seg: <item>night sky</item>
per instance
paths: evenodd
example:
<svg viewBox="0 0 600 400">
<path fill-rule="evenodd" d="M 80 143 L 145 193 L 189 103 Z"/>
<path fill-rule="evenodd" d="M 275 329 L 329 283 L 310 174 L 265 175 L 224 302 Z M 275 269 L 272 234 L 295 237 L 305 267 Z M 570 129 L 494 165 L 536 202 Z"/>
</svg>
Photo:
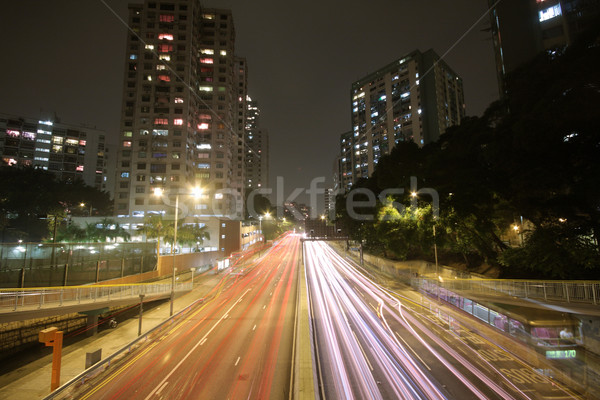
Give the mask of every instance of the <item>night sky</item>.
<svg viewBox="0 0 600 400">
<path fill-rule="evenodd" d="M 232 0 L 202 1 L 203 6 L 232 9 L 236 31 L 236 54 L 247 58 L 249 71 L 249 95 L 260 103 L 262 127 L 270 132 L 271 180 L 273 186 L 277 175 L 285 177 L 285 192 L 290 193 L 294 187 L 308 187 L 312 177 L 325 176 L 330 183 L 340 134 L 350 129 L 350 89 L 351 83 L 416 49 L 423 51 L 432 48 L 441 56 L 453 47 L 443 59 L 463 78 L 468 115 L 480 115 L 497 96 L 497 90 L 490 33 L 482 30 L 489 26 L 488 17 L 475 24 L 486 13 L 486 0 L 322 0 L 318 1 Z M 115 144 L 118 136 L 125 58 L 126 27 L 100 0 L 2 1 L 0 8 L 0 34 L 3 39 L 0 81 L 0 112 L 37 118 L 41 113 L 56 114 L 66 123 L 87 124 L 106 131 Z M 107 4 L 126 20 L 127 1 L 106 0 Z"/>
</svg>

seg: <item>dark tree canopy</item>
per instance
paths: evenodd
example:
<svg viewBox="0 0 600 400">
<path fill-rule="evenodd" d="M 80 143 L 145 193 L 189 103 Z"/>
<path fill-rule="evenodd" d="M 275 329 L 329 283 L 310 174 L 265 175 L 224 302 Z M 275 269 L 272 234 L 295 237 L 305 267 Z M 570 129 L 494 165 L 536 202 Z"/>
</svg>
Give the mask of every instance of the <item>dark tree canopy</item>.
<svg viewBox="0 0 600 400">
<path fill-rule="evenodd" d="M 48 220 L 56 215 L 59 225 L 65 225 L 69 216 L 87 216 L 91 206 L 93 215 L 110 215 L 112 203 L 108 194 L 86 185 L 81 181 L 59 181 L 52 173 L 39 169 L 10 167 L 0 167 L 0 181 L 2 185 L 2 192 L 0 196 L 0 226 L 2 230 L 2 241 L 7 242 L 19 240 L 32 241 L 38 241 L 52 235 Z M 83 202 L 85 206 L 79 206 Z"/>
</svg>

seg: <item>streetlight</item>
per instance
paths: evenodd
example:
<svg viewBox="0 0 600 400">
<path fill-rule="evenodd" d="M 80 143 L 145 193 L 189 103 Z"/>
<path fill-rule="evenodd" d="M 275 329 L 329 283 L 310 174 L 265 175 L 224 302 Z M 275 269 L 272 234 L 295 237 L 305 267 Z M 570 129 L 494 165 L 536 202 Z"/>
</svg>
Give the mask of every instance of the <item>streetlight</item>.
<svg viewBox="0 0 600 400">
<path fill-rule="evenodd" d="M 176 273 L 175 262 L 175 254 L 177 238 L 178 218 L 179 198 L 179 194 L 177 191 L 175 202 L 175 210 L 174 233 L 173 242 L 171 247 L 172 259 L 172 277 L 170 305 L 170 316 L 173 316 L 174 297 L 175 277 Z M 202 189 L 198 187 L 191 188 L 191 195 L 197 198 L 202 194 Z M 161 197 L 163 193 L 163 189 L 158 187 L 154 189 L 154 195 Z"/>
<path fill-rule="evenodd" d="M 83 208 L 86 207 L 86 203 L 84 202 L 82 202 L 78 205 Z M 92 215 L 92 204 L 90 204 L 89 213 L 90 218 Z"/>
</svg>

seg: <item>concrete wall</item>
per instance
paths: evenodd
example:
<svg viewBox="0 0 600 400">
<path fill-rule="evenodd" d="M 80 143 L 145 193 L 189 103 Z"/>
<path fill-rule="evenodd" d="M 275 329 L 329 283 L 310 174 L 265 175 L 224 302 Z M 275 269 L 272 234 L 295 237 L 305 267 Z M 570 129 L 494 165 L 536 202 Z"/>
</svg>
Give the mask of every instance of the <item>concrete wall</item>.
<svg viewBox="0 0 600 400">
<path fill-rule="evenodd" d="M 174 265 L 180 274 L 192 268 L 196 268 L 205 266 L 211 264 L 213 267 L 219 259 L 223 258 L 223 253 L 219 251 L 216 252 L 188 253 L 174 255 L 161 255 L 158 259 L 157 272 L 159 277 L 162 277 L 172 275 Z"/>
</svg>

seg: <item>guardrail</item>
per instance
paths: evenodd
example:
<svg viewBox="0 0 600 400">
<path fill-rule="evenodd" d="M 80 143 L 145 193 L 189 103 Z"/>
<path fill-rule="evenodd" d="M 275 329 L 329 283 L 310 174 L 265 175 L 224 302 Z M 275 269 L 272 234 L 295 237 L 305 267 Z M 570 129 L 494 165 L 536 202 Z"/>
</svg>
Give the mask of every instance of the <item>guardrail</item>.
<svg viewBox="0 0 600 400">
<path fill-rule="evenodd" d="M 104 285 L 93 285 L 58 287 L 11 289 L 0 289 L 0 312 L 33 310 L 37 309 L 59 307 L 78 304 L 132 298 L 139 298 L 139 295 L 153 295 L 170 293 L 172 289 L 171 283 L 157 283 L 145 284 L 140 283 L 136 284 Z M 192 290 L 192 282 L 176 282 L 173 290 L 177 292 Z"/>
<path fill-rule="evenodd" d="M 513 297 L 522 298 L 571 303 L 599 305 L 600 300 L 600 281 L 549 281 L 493 279 L 479 279 L 475 278 L 467 279 L 453 279 L 441 278 L 434 283 L 448 290 L 491 295 L 508 295 Z"/>
<path fill-rule="evenodd" d="M 93 365 L 62 385 L 44 398 L 44 400 L 61 399 L 72 399 L 77 394 L 76 390 L 85 389 L 84 385 L 88 384 L 94 378 L 116 363 L 141 346 L 161 336 L 164 331 L 182 319 L 195 305 L 204 301 L 204 299 L 199 299 L 190 304 L 182 310 L 163 322 L 159 324 L 144 334 L 134 339 L 119 350 Z"/>
</svg>

